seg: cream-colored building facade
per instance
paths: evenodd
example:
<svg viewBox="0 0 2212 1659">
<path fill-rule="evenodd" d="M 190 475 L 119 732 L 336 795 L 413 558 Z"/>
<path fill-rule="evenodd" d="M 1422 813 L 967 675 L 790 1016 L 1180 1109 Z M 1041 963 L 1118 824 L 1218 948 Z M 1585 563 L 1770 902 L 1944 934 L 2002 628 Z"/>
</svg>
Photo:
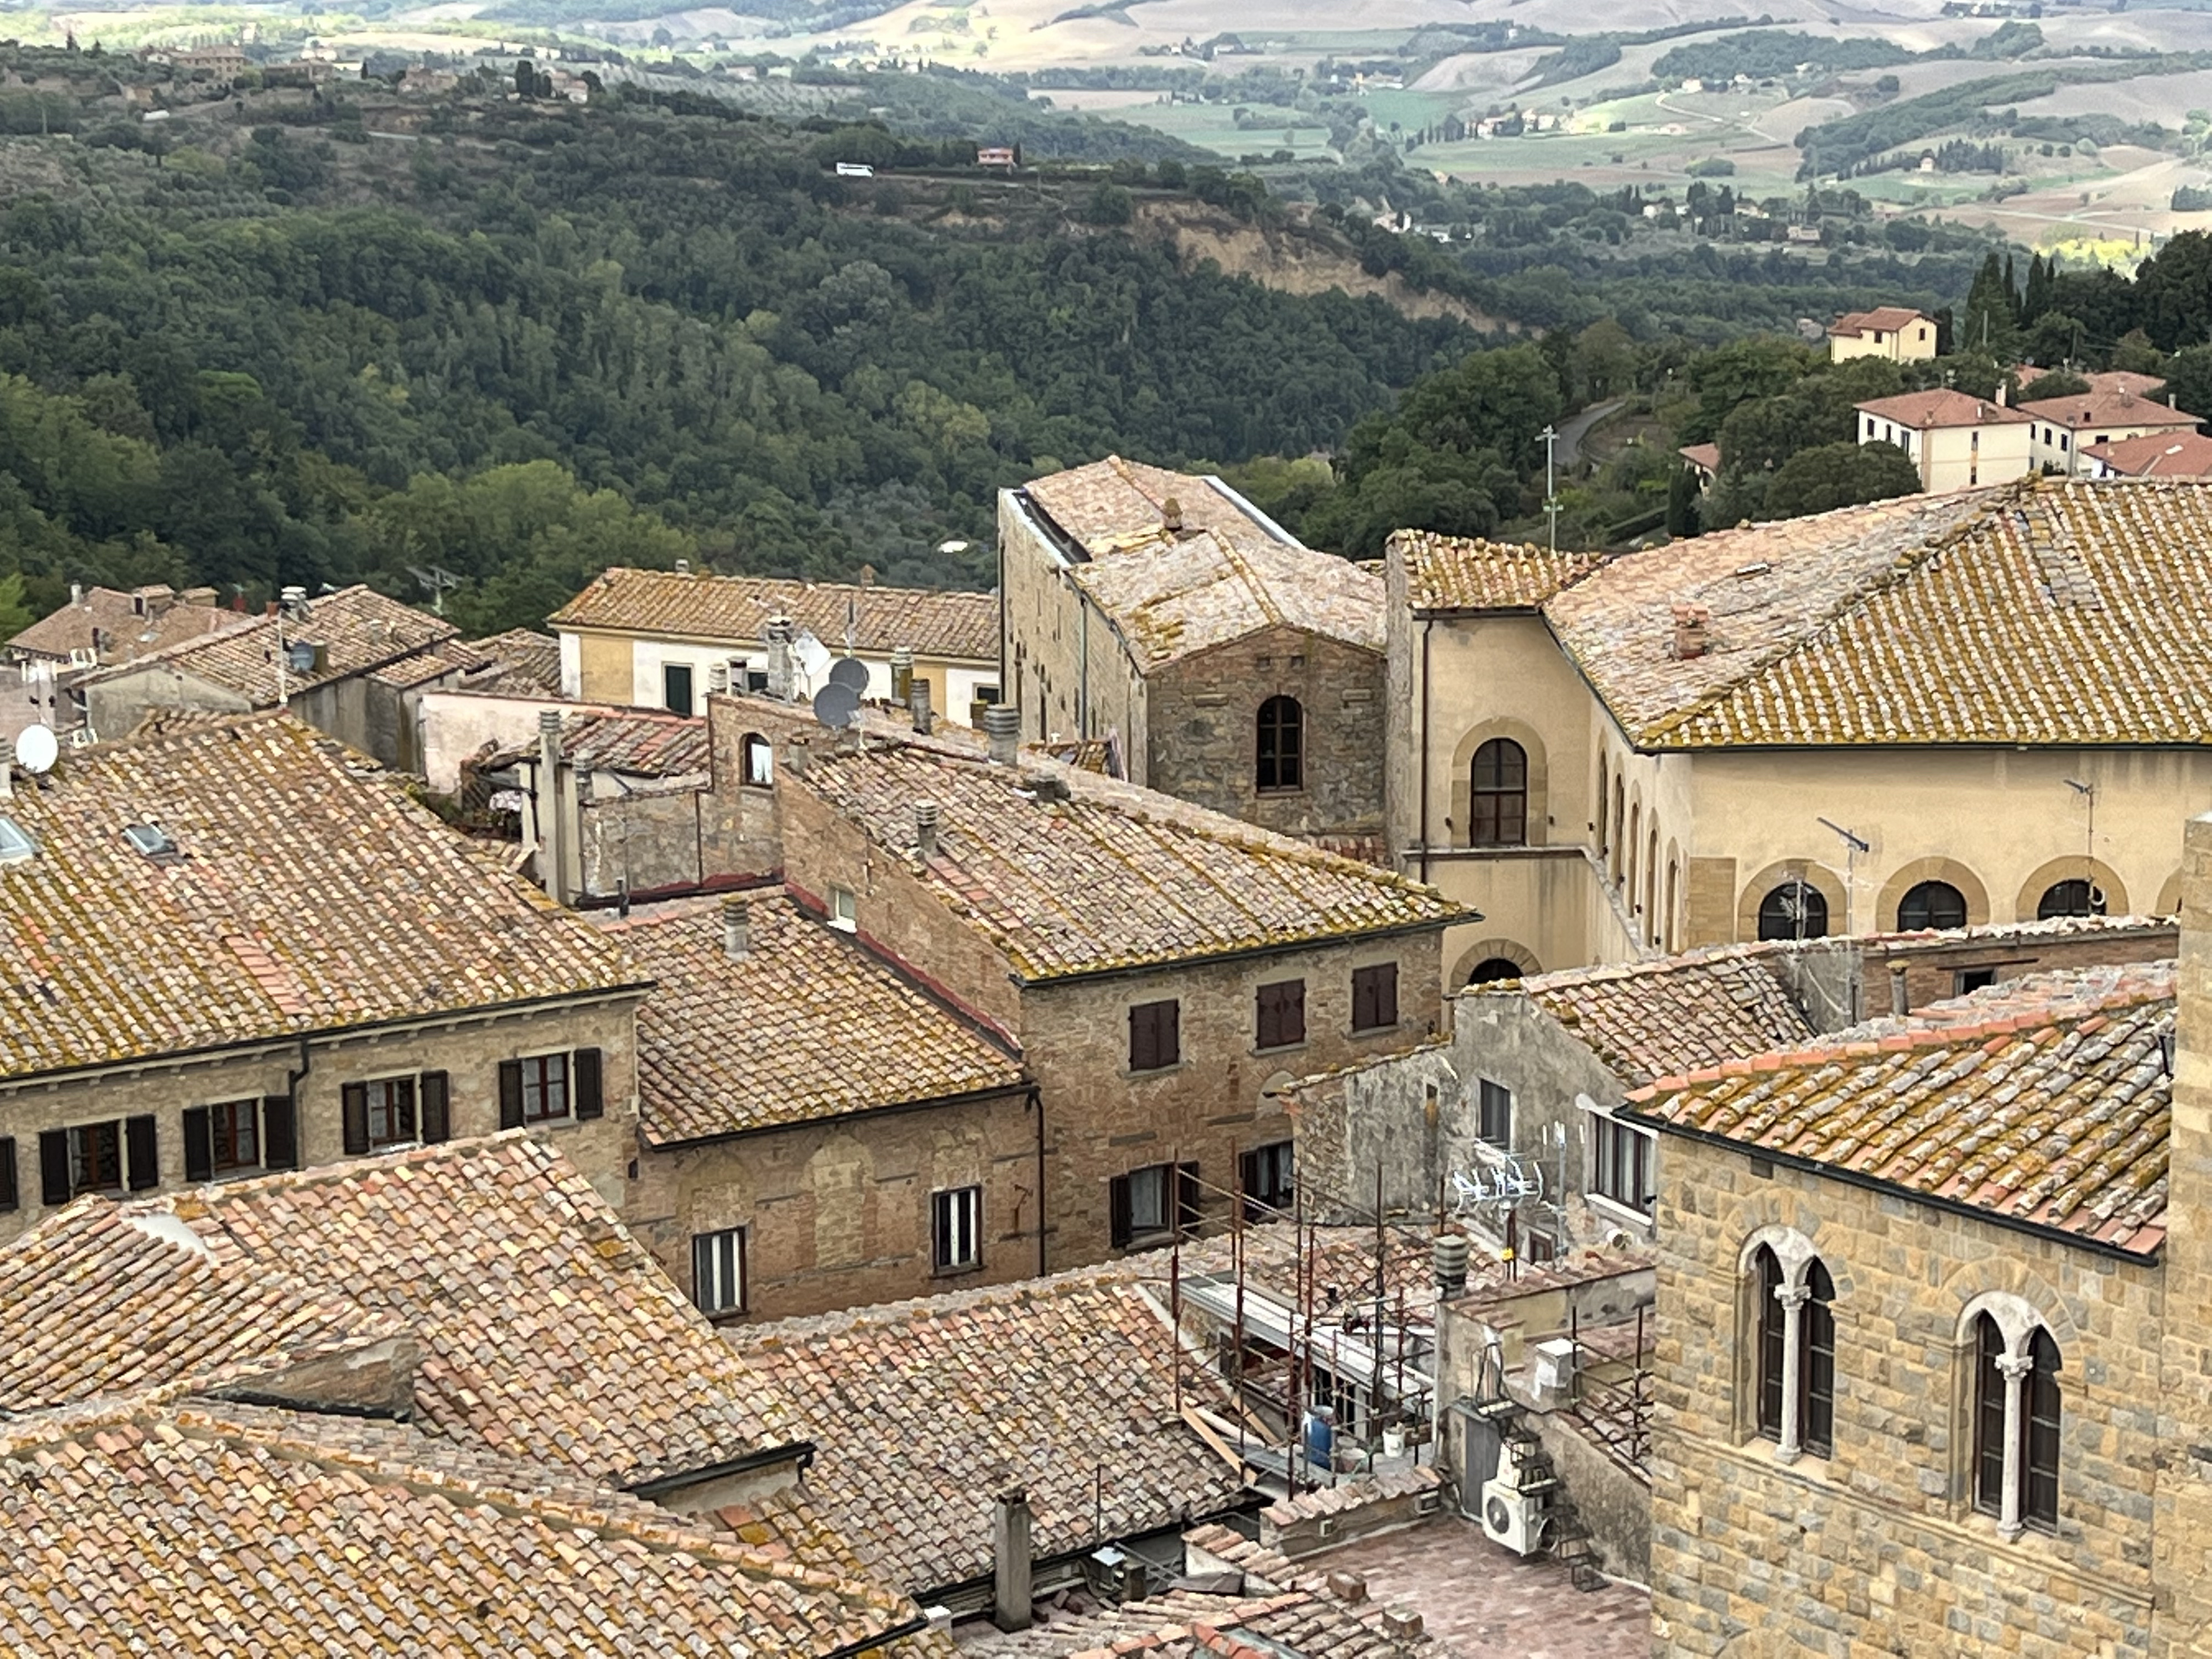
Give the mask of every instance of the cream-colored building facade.
<svg viewBox="0 0 2212 1659">
<path fill-rule="evenodd" d="M 1924 314 L 1905 307 L 1881 307 L 1870 312 L 1846 313 L 1827 331 L 1832 363 L 1871 356 L 1899 362 L 1932 361 L 1937 355 L 1937 329 L 1936 321 Z"/>
<path fill-rule="evenodd" d="M 1888 442 L 1903 450 L 1918 471 L 1923 493 L 1940 493 L 2002 483 L 2033 470 L 2030 419 L 2024 412 L 1947 388 L 1905 393 L 1857 404 L 1859 443 Z"/>
<path fill-rule="evenodd" d="M 2069 476 L 2097 476 L 2102 469 L 2085 450 L 2153 434 L 2172 438 L 2196 433 L 2200 418 L 2129 387 L 2093 385 L 2087 393 L 2043 399 L 2021 404 L 2018 412 L 2030 419 L 2033 465 Z"/>
<path fill-rule="evenodd" d="M 1446 937 L 1447 983 L 1650 956 L 1717 942 L 2034 920 L 2041 914 L 2172 912 L 2178 901 L 2181 817 L 2212 805 L 2212 678 L 2173 643 L 2212 634 L 2212 486 L 2179 481 L 2021 481 L 1999 489 L 1896 501 L 1705 537 L 1607 560 L 1402 532 L 1390 544 L 1388 817 L 1394 862 L 1483 915 Z"/>
</svg>

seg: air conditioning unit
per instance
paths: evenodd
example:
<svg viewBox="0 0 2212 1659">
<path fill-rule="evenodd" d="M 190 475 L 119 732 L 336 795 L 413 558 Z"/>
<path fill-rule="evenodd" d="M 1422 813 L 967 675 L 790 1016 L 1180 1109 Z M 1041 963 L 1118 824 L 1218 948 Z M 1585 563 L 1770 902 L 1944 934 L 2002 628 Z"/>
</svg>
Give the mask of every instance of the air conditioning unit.
<svg viewBox="0 0 2212 1659">
<path fill-rule="evenodd" d="M 1485 1484 L 1481 1494 L 1481 1518 L 1485 1533 L 1492 1540 L 1525 1558 L 1540 1548 L 1543 1519 L 1532 1496 L 1519 1491 L 1510 1480 L 1494 1480 Z"/>
</svg>

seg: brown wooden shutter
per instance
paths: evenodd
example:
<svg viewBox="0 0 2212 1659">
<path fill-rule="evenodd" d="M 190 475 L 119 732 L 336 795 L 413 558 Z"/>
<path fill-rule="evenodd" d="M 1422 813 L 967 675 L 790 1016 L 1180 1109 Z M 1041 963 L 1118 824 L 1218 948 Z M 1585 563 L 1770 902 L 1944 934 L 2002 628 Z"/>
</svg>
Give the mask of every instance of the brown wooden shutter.
<svg viewBox="0 0 2212 1659">
<path fill-rule="evenodd" d="M 130 1190 L 143 1190 L 157 1186 L 161 1178 L 158 1162 L 156 1119 L 149 1114 L 129 1117 L 125 1124 L 127 1154 L 127 1183 Z"/>
<path fill-rule="evenodd" d="M 421 1139 L 425 1144 L 443 1142 L 450 1139 L 449 1075 L 442 1071 L 422 1073 L 418 1082 L 420 1108 Z"/>
<path fill-rule="evenodd" d="M 1127 1245 L 1133 1235 L 1130 1180 L 1127 1176 L 1114 1177 L 1109 1183 L 1109 1225 L 1111 1243 L 1117 1248 Z"/>
<path fill-rule="evenodd" d="M 499 1067 L 500 1124 L 502 1129 L 520 1127 L 524 1123 L 522 1064 L 518 1060 L 501 1061 Z"/>
<path fill-rule="evenodd" d="M 1376 1017 L 1376 977 L 1371 969 L 1355 969 L 1352 981 L 1352 1027 L 1355 1031 L 1372 1030 L 1381 1023 Z"/>
<path fill-rule="evenodd" d="M 0 1212 L 13 1212 L 20 1207 L 16 1144 L 14 1137 L 0 1138 Z"/>
<path fill-rule="evenodd" d="M 43 1205 L 48 1208 L 66 1206 L 73 1196 L 69 1139 L 67 1130 L 42 1131 L 40 1137 Z"/>
<path fill-rule="evenodd" d="M 265 1097 L 262 1103 L 262 1146 L 264 1168 L 273 1171 L 298 1168 L 296 1110 L 294 1102 L 287 1096 Z"/>
<path fill-rule="evenodd" d="M 1281 989 L 1279 1012 L 1282 1030 L 1279 1040 L 1286 1044 L 1302 1043 L 1306 1040 L 1303 979 L 1285 983 Z"/>
<path fill-rule="evenodd" d="M 1399 1022 L 1398 995 L 1398 965 L 1395 962 L 1377 965 L 1373 971 L 1376 985 L 1375 1000 L 1376 1025 L 1380 1026 L 1394 1026 Z"/>
<path fill-rule="evenodd" d="M 571 1074 L 574 1099 L 574 1115 L 578 1120 L 599 1119 L 604 1114 L 602 1051 L 598 1047 L 576 1049 L 572 1054 Z"/>
<path fill-rule="evenodd" d="M 367 1091 L 366 1084 L 349 1083 L 342 1088 L 342 1109 L 344 1152 L 349 1155 L 363 1155 L 369 1150 Z"/>
<path fill-rule="evenodd" d="M 1137 1005 L 1129 1009 L 1129 1068 L 1133 1071 L 1150 1070 L 1156 1066 L 1156 1031 L 1153 1005 Z"/>
<path fill-rule="evenodd" d="M 188 1109 L 183 1113 L 183 1128 L 185 1178 L 190 1182 L 204 1182 L 212 1179 L 213 1172 L 210 1117 L 209 1109 L 204 1107 Z"/>
<path fill-rule="evenodd" d="M 1159 1029 L 1157 1035 L 1158 1057 L 1156 1063 L 1163 1067 L 1179 1064 L 1179 1001 L 1170 1000 L 1158 1005 Z"/>
</svg>

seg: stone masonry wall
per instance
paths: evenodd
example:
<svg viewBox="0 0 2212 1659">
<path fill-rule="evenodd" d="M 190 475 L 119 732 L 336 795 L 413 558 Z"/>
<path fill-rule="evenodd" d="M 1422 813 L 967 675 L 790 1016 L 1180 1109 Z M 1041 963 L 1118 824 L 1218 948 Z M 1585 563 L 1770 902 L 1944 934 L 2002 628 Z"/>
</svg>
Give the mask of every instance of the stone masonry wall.
<svg viewBox="0 0 2212 1659">
<path fill-rule="evenodd" d="M 2152 1506 L 2160 1385 L 2155 1337 L 2163 1313 L 2160 1271 L 1780 1166 L 1760 1176 L 1742 1153 L 1669 1136 L 1661 1211 L 1652 1553 L 1656 1652 L 1665 1655 L 2017 1654 L 2037 1659 L 2074 1654 L 2144 1655 L 2150 1641 Z M 2010 1544 L 1972 1506 L 1970 1336 L 1960 1330 L 1966 1304 L 1990 1291 L 2024 1297 L 2051 1326 L 2063 1354 L 2059 1524 L 2055 1536 L 2031 1530 Z M 1753 1303 L 1739 1266 L 1757 1229 L 1792 1227 L 1812 1241 L 1836 1284 L 1835 1452 L 1783 1466 L 1755 1432 Z"/>
</svg>

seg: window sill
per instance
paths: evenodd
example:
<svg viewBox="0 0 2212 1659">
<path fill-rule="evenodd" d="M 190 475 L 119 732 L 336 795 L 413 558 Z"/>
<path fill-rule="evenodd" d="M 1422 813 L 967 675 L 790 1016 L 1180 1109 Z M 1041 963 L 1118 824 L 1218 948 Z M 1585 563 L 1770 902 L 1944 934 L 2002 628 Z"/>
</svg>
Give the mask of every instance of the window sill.
<svg viewBox="0 0 2212 1659">
<path fill-rule="evenodd" d="M 1307 1048 L 1307 1039 L 1301 1038 L 1294 1042 L 1266 1046 L 1255 1046 L 1247 1052 L 1254 1057 L 1265 1057 L 1295 1053 Z"/>
<path fill-rule="evenodd" d="M 1395 1021 L 1390 1023 L 1365 1028 L 1353 1027 L 1346 1034 L 1352 1039 L 1369 1039 L 1396 1033 L 1404 1028 L 1404 1021 Z"/>
<path fill-rule="evenodd" d="M 1186 1069 L 1186 1063 L 1179 1061 L 1165 1066 L 1144 1069 L 1127 1068 L 1121 1074 L 1125 1079 L 1133 1080 L 1146 1080 L 1168 1077 Z"/>
<path fill-rule="evenodd" d="M 710 1312 L 703 1312 L 702 1316 L 714 1326 L 718 1328 L 744 1322 L 749 1316 L 749 1310 L 741 1308 Z"/>
<path fill-rule="evenodd" d="M 979 1273 L 983 1270 L 984 1263 L 980 1259 L 974 1261 L 951 1266 L 933 1267 L 930 1275 L 933 1279 L 951 1279 Z"/>
<path fill-rule="evenodd" d="M 1619 1221 L 1624 1224 L 1650 1229 L 1655 1226 L 1654 1216 L 1607 1195 L 1593 1190 L 1587 1190 L 1584 1194 L 1585 1202 L 1599 1215 Z"/>
<path fill-rule="evenodd" d="M 1255 786 L 1255 793 L 1257 798 L 1270 799 L 1302 796 L 1308 793 L 1303 786 L 1273 787 Z"/>
</svg>

